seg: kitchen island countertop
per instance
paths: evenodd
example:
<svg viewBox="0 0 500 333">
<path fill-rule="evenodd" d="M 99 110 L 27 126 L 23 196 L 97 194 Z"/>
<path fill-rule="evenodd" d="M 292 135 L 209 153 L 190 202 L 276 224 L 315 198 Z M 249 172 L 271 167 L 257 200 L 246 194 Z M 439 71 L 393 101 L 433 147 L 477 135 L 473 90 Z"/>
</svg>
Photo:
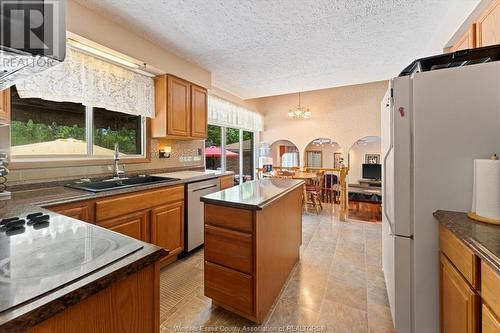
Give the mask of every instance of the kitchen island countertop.
<svg viewBox="0 0 500 333">
<path fill-rule="evenodd" d="M 201 201 L 211 204 L 251 210 L 262 210 L 265 206 L 270 204 L 279 198 L 299 187 L 303 185 L 304 181 L 300 180 L 276 178 L 267 178 L 246 182 L 240 185 L 201 197 Z"/>
</svg>

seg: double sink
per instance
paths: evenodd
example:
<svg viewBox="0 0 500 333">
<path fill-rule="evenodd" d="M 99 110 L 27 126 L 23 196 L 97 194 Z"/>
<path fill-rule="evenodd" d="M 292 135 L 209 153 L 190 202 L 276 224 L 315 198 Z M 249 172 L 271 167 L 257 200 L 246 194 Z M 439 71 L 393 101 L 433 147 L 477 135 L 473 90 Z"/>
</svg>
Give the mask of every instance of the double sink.
<svg viewBox="0 0 500 333">
<path fill-rule="evenodd" d="M 64 185 L 67 187 L 93 192 L 95 193 L 113 190 L 140 186 L 145 185 L 178 181 L 181 179 L 175 178 L 155 176 L 137 176 L 139 177 L 121 178 L 115 178 L 107 180 L 99 181 L 79 181 Z"/>
</svg>

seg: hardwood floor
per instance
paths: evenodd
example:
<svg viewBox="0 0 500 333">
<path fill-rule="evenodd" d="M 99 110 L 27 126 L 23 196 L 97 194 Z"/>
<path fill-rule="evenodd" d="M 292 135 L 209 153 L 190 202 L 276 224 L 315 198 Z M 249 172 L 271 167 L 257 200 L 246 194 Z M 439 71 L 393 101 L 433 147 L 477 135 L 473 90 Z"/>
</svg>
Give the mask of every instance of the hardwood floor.
<svg viewBox="0 0 500 333">
<path fill-rule="evenodd" d="M 354 202 L 350 201 L 348 209 L 348 218 L 355 220 L 363 221 L 368 222 L 382 222 L 382 212 L 381 205 L 377 203 L 359 202 Z"/>
<path fill-rule="evenodd" d="M 301 260 L 294 270 L 264 323 L 263 327 L 281 327 L 292 325 L 313 327 L 322 332 L 393 332 L 392 323 L 381 265 L 381 225 L 356 221 L 340 222 L 332 216 L 332 205 L 325 205 L 325 209 L 317 216 L 314 211 L 303 213 L 303 244 L 301 250 Z M 161 332 L 233 331 L 258 326 L 213 304 L 203 293 L 203 249 L 163 269 L 161 275 Z"/>
</svg>

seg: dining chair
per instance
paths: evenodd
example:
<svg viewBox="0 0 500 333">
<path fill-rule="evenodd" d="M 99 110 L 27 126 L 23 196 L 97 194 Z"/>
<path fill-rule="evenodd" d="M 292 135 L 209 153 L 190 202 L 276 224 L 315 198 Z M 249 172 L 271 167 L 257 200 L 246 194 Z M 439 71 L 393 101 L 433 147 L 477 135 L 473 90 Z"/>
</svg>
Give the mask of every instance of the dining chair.
<svg viewBox="0 0 500 333">
<path fill-rule="evenodd" d="M 306 185 L 306 194 L 309 198 L 310 199 L 309 203 L 313 205 L 315 208 L 318 214 L 323 208 L 322 204 L 321 195 L 323 183 L 325 172 L 324 170 L 320 170 L 320 171 L 316 173 L 316 178 L 314 178 L 311 182 L 311 183 Z"/>
<path fill-rule="evenodd" d="M 336 174 L 330 173 L 325 173 L 324 178 L 322 184 L 322 194 L 321 192 L 322 201 L 328 203 L 338 203 L 339 201 L 339 192 L 338 177 Z"/>
</svg>

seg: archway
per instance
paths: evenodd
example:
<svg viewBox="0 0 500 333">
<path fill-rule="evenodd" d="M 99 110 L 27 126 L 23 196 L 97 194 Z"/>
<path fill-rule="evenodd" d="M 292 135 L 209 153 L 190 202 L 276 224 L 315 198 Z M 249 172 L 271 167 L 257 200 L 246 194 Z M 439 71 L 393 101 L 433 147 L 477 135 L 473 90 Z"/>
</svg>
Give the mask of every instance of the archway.
<svg viewBox="0 0 500 333">
<path fill-rule="evenodd" d="M 304 153 L 304 164 L 305 168 L 321 168 L 325 169 L 340 168 L 344 164 L 344 160 L 342 156 L 343 152 L 341 147 L 335 140 L 328 138 L 318 138 L 311 141 L 306 147 Z"/>
<path fill-rule="evenodd" d="M 269 155 L 273 160 L 273 165 L 281 167 L 300 167 L 300 154 L 298 149 L 296 145 L 292 142 L 288 140 L 278 140 L 271 144 L 270 149 Z"/>
<path fill-rule="evenodd" d="M 348 177 L 349 185 L 348 195 L 349 201 L 348 214 L 349 218 L 371 222 L 380 222 L 382 219 L 381 211 L 382 195 L 381 184 L 382 178 L 381 165 L 382 161 L 381 152 L 381 138 L 377 136 L 367 136 L 356 141 L 349 151 L 349 173 Z"/>
<path fill-rule="evenodd" d="M 348 179 L 350 184 L 355 184 L 366 177 L 380 180 L 381 177 L 377 176 L 377 167 L 371 168 L 371 174 L 370 172 L 370 168 L 365 168 L 365 174 L 363 177 L 363 164 L 370 164 L 379 165 L 382 163 L 381 158 L 381 138 L 378 136 L 367 136 L 356 141 L 349 151 L 348 160 L 349 172 Z"/>
</svg>

